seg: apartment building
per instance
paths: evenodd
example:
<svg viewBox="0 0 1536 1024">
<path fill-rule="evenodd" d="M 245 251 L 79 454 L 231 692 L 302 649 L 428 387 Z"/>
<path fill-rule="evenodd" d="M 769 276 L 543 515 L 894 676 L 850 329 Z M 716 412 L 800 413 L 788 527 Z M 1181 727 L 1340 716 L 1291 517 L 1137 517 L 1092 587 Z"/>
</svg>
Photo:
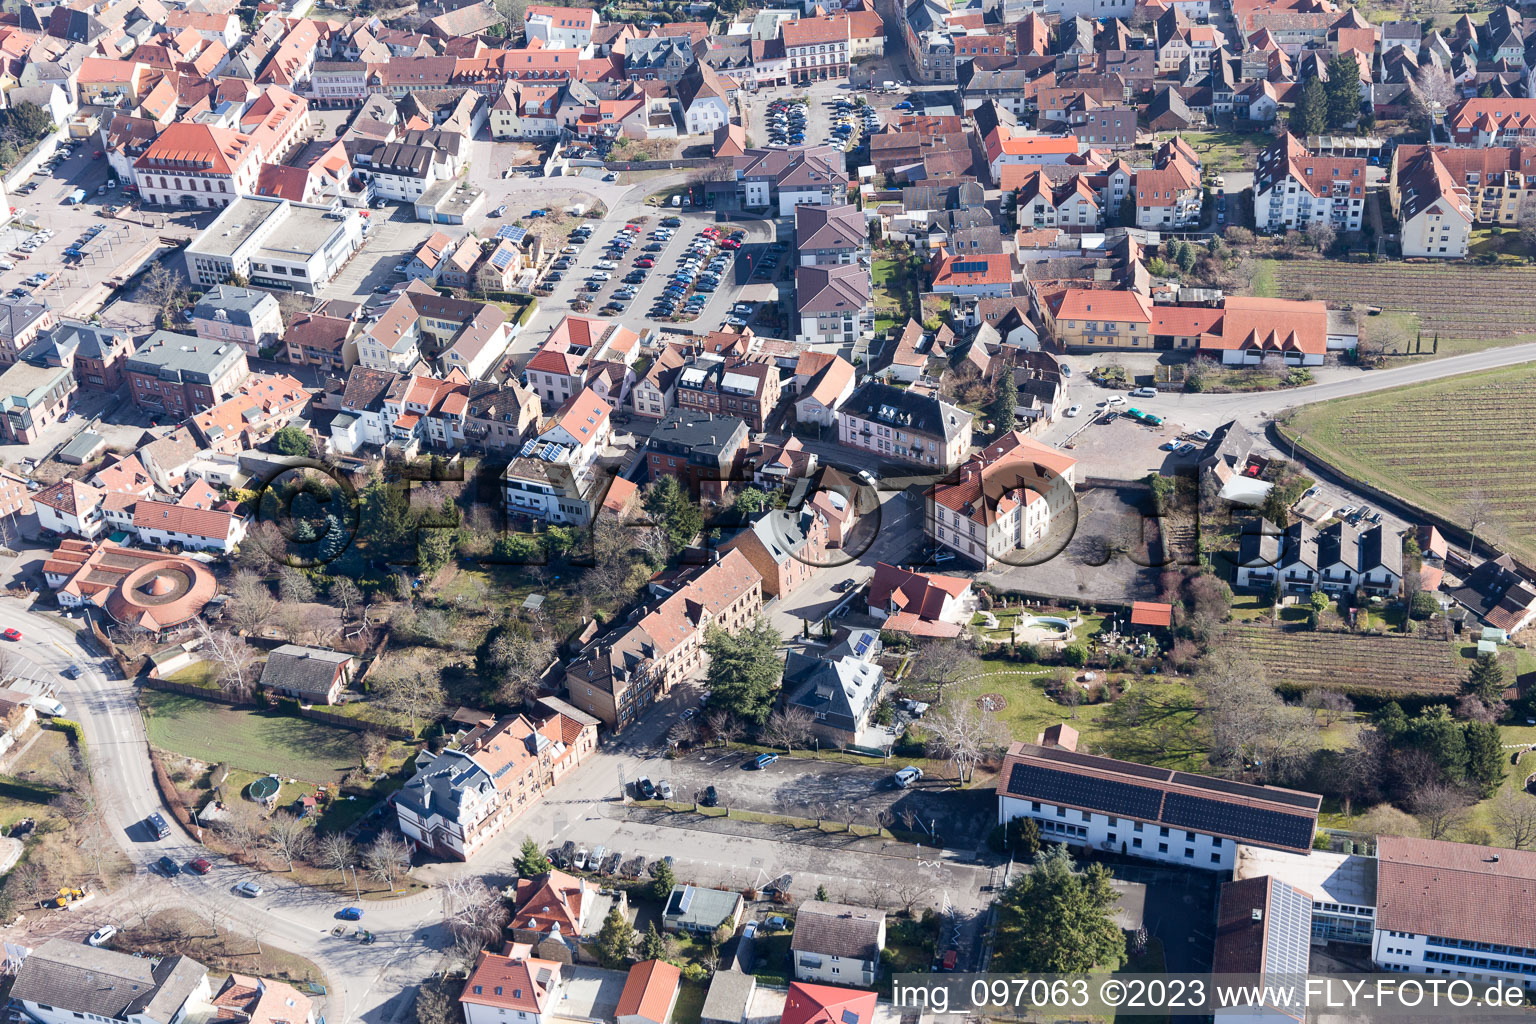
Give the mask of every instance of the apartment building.
<svg viewBox="0 0 1536 1024">
<path fill-rule="evenodd" d="M 937 545 L 986 570 L 1019 563 L 1048 536 L 1052 525 L 1075 506 L 1075 459 L 1060 450 L 1013 430 L 963 461 L 953 481 L 933 485 L 926 497 L 926 533 Z"/>
<path fill-rule="evenodd" d="M 600 720 L 614 734 L 622 732 L 658 699 L 666 696 L 678 682 L 701 673 L 708 665 L 703 645 L 705 631 L 714 624 L 730 632 L 743 629 L 754 621 L 762 605 L 762 580 L 745 555 L 734 551 L 722 554 L 717 562 L 698 568 L 677 584 L 675 590 L 628 617 L 623 624 L 587 644 L 565 671 L 570 704 Z"/>
<path fill-rule="evenodd" d="M 710 500 L 718 500 L 734 481 L 737 461 L 750 436 L 746 423 L 741 418 L 677 408 L 663 416 L 647 440 L 649 478 L 655 481 L 667 476 L 677 477 L 686 483 L 691 493 Z"/>
<path fill-rule="evenodd" d="M 860 339 L 873 336 L 872 282 L 869 270 L 860 263 L 800 266 L 795 269 L 795 315 L 798 323 L 796 342 L 803 345 L 826 344 L 851 345 Z"/>
<path fill-rule="evenodd" d="M 616 362 L 628 367 L 639 355 L 639 335 L 618 322 L 595 317 L 566 314 L 551 330 L 524 368 L 523 380 L 550 407 L 558 406 L 592 382 L 604 363 Z"/>
<path fill-rule="evenodd" d="M 162 330 L 154 332 L 124 364 L 124 378 L 134 404 L 149 413 L 168 416 L 177 420 L 209 408 L 230 397 L 249 374 L 246 354 L 237 344 L 195 338 Z"/>
<path fill-rule="evenodd" d="M 263 157 L 250 137 L 232 129 L 191 121 L 171 123 L 134 163 L 134 179 L 146 204 L 176 207 L 226 207 L 239 196 L 253 192 Z"/>
<path fill-rule="evenodd" d="M 794 84 L 847 78 L 851 61 L 852 39 L 850 15 L 838 12 L 830 14 L 803 16 L 781 25 L 781 35 L 788 63 L 790 84 Z"/>
<path fill-rule="evenodd" d="M 278 302 L 270 292 L 220 284 L 204 294 L 192 309 L 192 327 L 199 338 L 216 341 L 229 341 L 238 345 L 249 358 L 257 358 L 262 350 L 276 344 L 284 336 L 283 319 Z"/>
<path fill-rule="evenodd" d="M 802 146 L 784 149 L 753 149 L 733 159 L 740 201 L 747 209 L 759 209 L 777 205 L 780 216 L 791 217 L 799 205 L 837 206 L 847 204 L 850 179 L 844 168 L 844 155 L 831 146 Z"/>
<path fill-rule="evenodd" d="M 972 414 L 938 398 L 867 379 L 858 386 L 837 411 L 839 443 L 888 459 L 923 467 L 943 473 L 956 466 L 969 455 L 973 420 Z"/>
<path fill-rule="evenodd" d="M 1530 145 L 1536 142 L 1536 98 L 1492 97 L 1477 97 L 1462 100 L 1450 107 L 1445 120 L 1453 145 L 1480 148 Z"/>
<path fill-rule="evenodd" d="M 1367 175 L 1366 159 L 1312 155 L 1295 136 L 1286 133 L 1258 157 L 1254 181 L 1256 227 L 1261 231 L 1304 230 L 1312 224 L 1325 224 L 1339 231 L 1359 231 L 1361 226 Z"/>
</svg>

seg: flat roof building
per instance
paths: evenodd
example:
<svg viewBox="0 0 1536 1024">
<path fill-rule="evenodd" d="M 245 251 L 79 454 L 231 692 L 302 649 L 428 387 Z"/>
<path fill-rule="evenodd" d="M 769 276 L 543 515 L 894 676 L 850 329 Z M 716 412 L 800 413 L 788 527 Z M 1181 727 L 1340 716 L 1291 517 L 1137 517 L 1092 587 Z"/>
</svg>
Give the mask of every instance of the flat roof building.
<svg viewBox="0 0 1536 1024">
<path fill-rule="evenodd" d="M 359 213 L 337 202 L 330 205 L 301 204 L 282 199 L 243 196 L 232 202 L 186 249 L 186 260 L 196 283 L 205 286 L 221 284 L 237 273 L 255 285 L 313 293 L 325 286 L 356 251 L 363 239 Z"/>
</svg>

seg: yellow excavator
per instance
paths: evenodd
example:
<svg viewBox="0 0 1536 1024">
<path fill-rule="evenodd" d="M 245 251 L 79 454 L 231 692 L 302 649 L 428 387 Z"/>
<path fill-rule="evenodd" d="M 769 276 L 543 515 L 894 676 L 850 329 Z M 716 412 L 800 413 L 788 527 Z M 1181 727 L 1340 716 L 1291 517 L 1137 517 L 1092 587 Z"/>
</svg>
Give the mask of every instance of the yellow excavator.
<svg viewBox="0 0 1536 1024">
<path fill-rule="evenodd" d="M 87 892 L 81 888 L 61 887 L 56 896 L 45 899 L 42 904 L 46 907 L 59 908 L 66 908 L 73 903 L 86 898 Z"/>
</svg>

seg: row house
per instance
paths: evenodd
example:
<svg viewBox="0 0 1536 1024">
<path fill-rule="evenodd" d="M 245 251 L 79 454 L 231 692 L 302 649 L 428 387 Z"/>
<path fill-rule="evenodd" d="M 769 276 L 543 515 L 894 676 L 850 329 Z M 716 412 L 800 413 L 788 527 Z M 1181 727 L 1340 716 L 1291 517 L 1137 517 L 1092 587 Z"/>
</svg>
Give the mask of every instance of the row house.
<svg viewBox="0 0 1536 1024">
<path fill-rule="evenodd" d="M 1524 146 L 1536 144 L 1536 98 L 1479 98 L 1463 99 L 1449 108 L 1445 122 L 1453 145 L 1482 148 L 1506 146 Z"/>
<path fill-rule="evenodd" d="M 690 411 L 678 408 L 663 416 L 647 439 L 647 463 L 651 481 L 656 481 L 670 475 L 685 482 L 690 492 L 705 500 L 718 501 L 737 477 L 737 465 L 750 435 L 745 421 L 737 417 Z"/>
<path fill-rule="evenodd" d="M 594 639 L 567 667 L 565 680 L 570 704 L 600 720 L 615 735 L 636 722 L 655 702 L 667 696 L 679 682 L 699 675 L 708 667 L 703 638 L 711 625 L 736 633 L 754 622 L 762 606 L 762 577 L 742 552 L 729 550 L 715 562 L 688 575 L 670 594 L 631 615 L 617 628 Z"/>
<path fill-rule="evenodd" d="M 624 57 L 624 72 L 630 82 L 646 81 L 677 83 L 696 62 L 695 46 L 688 36 L 662 36 L 631 40 L 626 46 Z"/>
<path fill-rule="evenodd" d="M 245 537 L 248 522 L 233 502 L 223 502 L 218 508 L 205 504 L 212 490 L 203 484 L 190 490 L 175 503 L 141 498 L 132 504 L 132 525 L 141 543 L 148 546 L 165 547 L 178 546 L 184 550 L 209 551 L 229 555 Z"/>
<path fill-rule="evenodd" d="M 1320 590 L 1326 593 L 1391 597 L 1397 593 L 1403 574 L 1402 537 L 1380 525 L 1362 531 L 1341 520 L 1319 529 L 1300 521 L 1281 531 L 1262 517 L 1245 525 L 1241 536 L 1235 582 L 1239 587 L 1258 589 L 1280 588 L 1284 594 L 1309 593 Z"/>
<path fill-rule="evenodd" d="M 719 546 L 721 552 L 737 551 L 744 555 L 761 577 L 763 593 L 767 598 L 783 598 L 814 578 L 819 570 L 832 564 L 827 559 L 829 539 L 827 518 L 807 504 L 797 511 L 771 510 Z"/>
<path fill-rule="evenodd" d="M 634 414 L 651 419 L 658 419 L 674 408 L 678 377 L 689 360 L 688 351 L 681 345 L 670 344 L 663 347 L 643 374 L 636 379 L 630 391 L 630 408 Z"/>
<path fill-rule="evenodd" d="M 953 481 L 935 484 L 926 495 L 926 532 L 936 545 L 985 570 L 1019 563 L 1049 535 L 1052 525 L 1075 506 L 1075 460 L 1066 453 L 1013 430 L 962 462 Z"/>
<path fill-rule="evenodd" d="M 847 78 L 852 58 L 852 39 L 850 15 L 841 12 L 828 15 L 808 16 L 784 23 L 781 27 L 781 36 L 788 61 L 790 83 L 794 84 Z"/>
<path fill-rule="evenodd" d="M 1254 177 L 1256 227 L 1262 231 L 1303 230 L 1312 224 L 1326 224 L 1339 231 L 1357 231 L 1361 228 L 1367 172 L 1366 159 L 1314 156 L 1293 136 L 1287 133 L 1259 156 Z"/>
<path fill-rule="evenodd" d="M 849 203 L 838 206 L 802 205 L 795 207 L 795 246 L 801 266 L 838 265 L 856 263 L 867 251 L 869 235 L 864 212 Z"/>
<path fill-rule="evenodd" d="M 680 410 L 710 413 L 744 419 L 753 433 L 765 432 L 779 401 L 780 393 L 779 375 L 776 368 L 765 363 L 700 355 L 682 369 L 675 381 L 675 404 Z"/>
</svg>

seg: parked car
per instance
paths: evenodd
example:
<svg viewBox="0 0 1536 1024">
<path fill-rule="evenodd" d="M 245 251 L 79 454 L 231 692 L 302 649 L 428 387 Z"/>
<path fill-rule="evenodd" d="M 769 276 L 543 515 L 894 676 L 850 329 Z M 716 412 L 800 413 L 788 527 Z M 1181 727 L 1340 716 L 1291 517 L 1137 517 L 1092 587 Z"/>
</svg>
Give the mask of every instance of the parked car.
<svg viewBox="0 0 1536 1024">
<path fill-rule="evenodd" d="M 894 774 L 892 781 L 895 787 L 903 789 L 907 788 L 924 776 L 923 770 L 915 766 L 907 766 Z"/>
<path fill-rule="evenodd" d="M 357 921 L 361 919 L 364 913 L 360 907 L 350 906 L 341 909 L 336 915 L 339 919 L 347 921 Z"/>
<path fill-rule="evenodd" d="M 212 865 L 208 859 L 204 858 L 197 858 L 189 862 L 188 869 L 199 875 L 205 875 L 210 872 Z"/>
<path fill-rule="evenodd" d="M 660 799 L 669 801 L 673 799 L 673 789 L 669 781 L 663 779 L 657 788 Z"/>
<path fill-rule="evenodd" d="M 1130 392 L 1130 397 L 1140 399 L 1157 397 L 1158 393 L 1156 389 L 1151 387 L 1141 387 Z"/>
<path fill-rule="evenodd" d="M 107 924 L 99 928 L 90 935 L 86 943 L 94 947 L 99 947 L 103 946 L 113 938 L 118 930 L 115 925 Z"/>
<path fill-rule="evenodd" d="M 636 783 L 636 790 L 640 797 L 647 800 L 653 799 L 656 794 L 656 787 L 647 776 L 641 776 Z"/>
<path fill-rule="evenodd" d="M 713 807 L 717 805 L 718 801 L 718 792 L 715 786 L 711 785 L 705 789 L 701 802 L 702 806 L 709 807 Z"/>
<path fill-rule="evenodd" d="M 237 884 L 234 888 L 234 891 L 243 897 L 250 898 L 255 898 L 261 896 L 264 891 L 263 887 L 257 882 L 248 880 Z"/>
<path fill-rule="evenodd" d="M 155 863 L 160 873 L 169 878 L 179 876 L 181 872 L 181 868 L 179 864 L 169 856 L 163 856 Z"/>
<path fill-rule="evenodd" d="M 1081 404 L 1074 404 L 1065 411 L 1065 416 L 1070 417 L 1075 417 L 1079 415 L 1081 411 Z"/>
<path fill-rule="evenodd" d="M 779 755 L 775 753 L 764 753 L 757 756 L 745 764 L 744 767 L 754 770 L 763 770 L 775 763 L 779 759 Z"/>
</svg>

